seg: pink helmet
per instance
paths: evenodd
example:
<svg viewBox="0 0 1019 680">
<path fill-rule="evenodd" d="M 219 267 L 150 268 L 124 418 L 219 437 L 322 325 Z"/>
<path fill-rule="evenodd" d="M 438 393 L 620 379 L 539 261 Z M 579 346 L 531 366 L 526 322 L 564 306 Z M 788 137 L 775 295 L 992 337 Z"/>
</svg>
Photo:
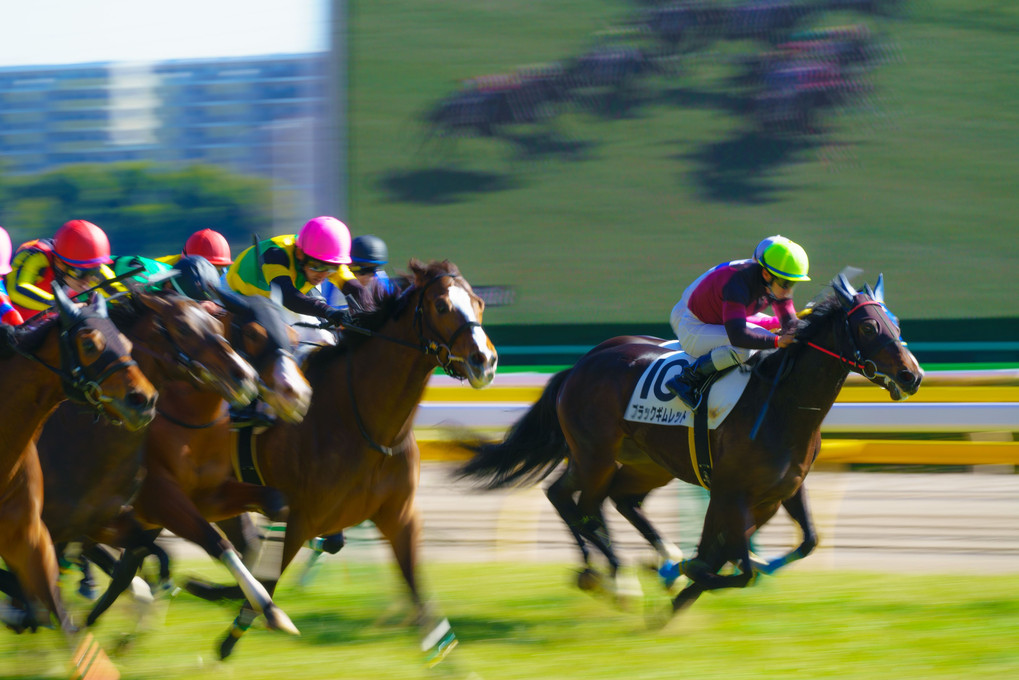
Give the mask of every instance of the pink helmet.
<svg viewBox="0 0 1019 680">
<path fill-rule="evenodd" d="M 10 263 L 12 251 L 12 243 L 8 232 L 2 227 L 0 227 L 0 276 L 5 275 L 12 270 Z"/>
<path fill-rule="evenodd" d="M 347 226 L 336 218 L 328 216 L 321 216 L 313 219 L 305 224 L 297 238 L 297 245 L 307 256 L 323 262 L 334 264 L 350 264 L 351 237 Z"/>
</svg>

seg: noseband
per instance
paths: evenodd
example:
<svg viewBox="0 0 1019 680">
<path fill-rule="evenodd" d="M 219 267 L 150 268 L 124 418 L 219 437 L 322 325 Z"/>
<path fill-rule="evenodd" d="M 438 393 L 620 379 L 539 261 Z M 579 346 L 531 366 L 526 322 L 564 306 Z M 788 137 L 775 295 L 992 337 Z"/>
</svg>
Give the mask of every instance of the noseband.
<svg viewBox="0 0 1019 680">
<path fill-rule="evenodd" d="M 463 333 L 473 331 L 473 329 L 481 327 L 481 323 L 474 321 L 466 321 L 446 340 L 430 323 L 428 330 L 439 337 L 441 342 L 425 339 L 425 321 L 423 313 L 423 305 L 427 289 L 433 284 L 446 277 L 457 277 L 451 273 L 444 273 L 436 276 L 423 286 L 414 312 L 414 326 L 418 335 L 420 349 L 425 354 L 435 356 L 440 368 L 449 376 L 463 381 L 466 377 L 454 373 L 453 363 L 466 364 L 467 360 L 463 357 L 453 354 L 451 347 Z"/>
</svg>

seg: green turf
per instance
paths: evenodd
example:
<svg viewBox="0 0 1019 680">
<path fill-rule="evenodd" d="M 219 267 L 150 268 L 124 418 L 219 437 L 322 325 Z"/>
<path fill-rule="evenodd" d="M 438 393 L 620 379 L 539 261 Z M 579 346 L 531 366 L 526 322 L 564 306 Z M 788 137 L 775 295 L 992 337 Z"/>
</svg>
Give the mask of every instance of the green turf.
<svg viewBox="0 0 1019 680">
<path fill-rule="evenodd" d="M 895 575 L 796 570 L 763 580 L 751 589 L 704 596 L 693 608 L 659 632 L 648 631 L 639 614 L 621 612 L 571 587 L 569 566 L 529 564 L 429 565 L 425 571 L 432 595 L 455 628 L 461 644 L 437 670 L 425 669 L 412 632 L 380 621 L 401 591 L 390 567 L 329 561 L 305 592 L 287 580 L 276 598 L 304 633 L 297 639 L 253 627 L 226 664 L 214 661 L 213 646 L 231 621 L 234 611 L 184 595 L 161 605 L 149 631 L 115 659 L 125 679 L 187 679 L 442 678 L 526 679 L 537 678 L 691 678 L 776 677 L 885 679 L 1011 677 L 1019 666 L 1019 576 Z M 60 677 L 56 633 L 45 631 L 36 635 L 4 634 L 0 648 L 0 678 Z M 119 603 L 96 632 L 108 650 L 128 627 L 127 606 Z M 82 600 L 69 596 L 78 611 Z M 204 571 L 220 576 L 215 566 Z"/>
<path fill-rule="evenodd" d="M 517 144 L 503 139 L 470 139 L 424 144 L 419 114 L 456 88 L 461 79 L 577 56 L 592 44 L 595 34 L 620 25 L 641 3 L 604 0 L 523 1 L 382 0 L 352 4 L 352 48 L 350 222 L 355 233 L 375 232 L 387 239 L 396 269 L 410 257 L 453 259 L 473 283 L 515 285 L 516 304 L 488 310 L 487 323 L 664 321 L 686 283 L 721 260 L 748 256 L 758 239 L 777 231 L 802 243 L 810 254 L 814 280 L 796 292 L 802 303 L 847 263 L 866 269 L 868 281 L 885 272 L 889 304 L 903 319 L 1017 315 L 1014 266 L 1019 259 L 1019 90 L 1016 86 L 1019 11 L 1015 4 L 993 0 L 929 0 L 907 3 L 903 15 L 892 18 L 843 13 L 820 16 L 817 25 L 865 22 L 891 46 L 890 56 L 871 75 L 875 89 L 867 105 L 842 110 L 818 144 L 800 146 L 753 137 L 742 118 L 723 108 L 736 92 L 724 80 L 732 54 L 759 51 L 762 46 L 728 41 L 685 61 L 681 73 L 644 80 L 642 104 L 620 119 L 567 111 L 550 125 L 515 129 Z"/>
</svg>

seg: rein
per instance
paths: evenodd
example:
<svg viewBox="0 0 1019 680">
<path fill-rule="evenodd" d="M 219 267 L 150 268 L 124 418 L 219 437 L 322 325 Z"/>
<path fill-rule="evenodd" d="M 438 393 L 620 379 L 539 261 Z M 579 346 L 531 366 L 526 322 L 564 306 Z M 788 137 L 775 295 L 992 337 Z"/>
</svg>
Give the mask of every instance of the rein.
<svg viewBox="0 0 1019 680">
<path fill-rule="evenodd" d="M 866 306 L 876 305 L 885 308 L 881 302 L 874 300 L 866 300 L 857 304 L 847 311 L 844 320 L 847 334 L 853 346 L 855 358 L 851 359 L 838 353 L 821 346 L 811 341 L 804 341 L 805 345 L 842 362 L 851 369 L 869 379 L 874 379 L 878 373 L 876 365 L 871 359 L 861 360 L 862 354 L 855 341 L 849 328 L 849 320 L 853 313 Z M 773 395 L 781 378 L 789 356 L 788 351 L 784 356 L 775 377 L 768 395 L 750 433 L 750 439 L 754 440 L 763 421 Z M 887 341 L 875 349 L 875 352 L 894 342 L 899 333 L 892 333 Z"/>
<path fill-rule="evenodd" d="M 107 349 L 102 352 L 98 361 L 97 375 L 91 378 L 86 375 L 85 370 L 80 364 L 71 340 L 71 333 L 86 322 L 83 317 L 66 329 L 60 328 L 58 340 L 60 346 L 61 368 L 53 367 L 31 352 L 14 345 L 14 349 L 21 355 L 38 363 L 60 377 L 66 397 L 73 401 L 90 405 L 98 415 L 110 418 L 102 407 L 109 402 L 113 399 L 102 392 L 102 383 L 115 373 L 138 364 L 129 356 L 118 356 Z"/>
<path fill-rule="evenodd" d="M 456 277 L 451 273 L 444 273 L 436 276 L 418 290 L 420 294 L 415 308 L 413 325 L 418 335 L 418 344 L 360 327 L 341 324 L 340 328 L 358 333 L 370 337 L 376 337 L 420 352 L 428 356 L 434 356 L 440 366 L 447 375 L 464 380 L 452 372 L 451 365 L 455 362 L 467 363 L 465 359 L 452 354 L 451 346 L 461 334 L 476 327 L 481 327 L 480 323 L 473 321 L 467 321 L 458 328 L 449 339 L 438 342 L 426 339 L 424 332 L 424 317 L 422 311 L 425 294 L 429 286 L 446 277 Z M 370 435 L 364 423 L 357 405 L 356 394 L 354 390 L 352 353 L 347 351 L 347 385 L 356 423 L 362 436 L 371 448 L 387 456 L 391 456 L 404 448 L 406 437 L 391 447 L 380 444 Z M 445 350 L 446 360 L 440 357 Z"/>
</svg>

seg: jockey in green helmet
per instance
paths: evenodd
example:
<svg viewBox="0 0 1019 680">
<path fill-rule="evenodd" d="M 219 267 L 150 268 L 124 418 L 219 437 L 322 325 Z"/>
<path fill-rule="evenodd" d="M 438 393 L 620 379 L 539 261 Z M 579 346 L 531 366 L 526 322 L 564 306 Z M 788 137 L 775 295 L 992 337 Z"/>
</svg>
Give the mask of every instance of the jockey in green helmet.
<svg viewBox="0 0 1019 680">
<path fill-rule="evenodd" d="M 797 282 L 809 281 L 809 260 L 803 248 L 787 238 L 777 235 L 762 240 L 755 249 L 753 259 L 722 263 L 702 275 L 690 285 L 672 311 L 670 322 L 684 351 L 698 359 L 664 385 L 693 410 L 700 404 L 701 390 L 708 379 L 717 372 L 745 362 L 757 351 L 787 346 L 792 343 L 797 319 L 792 299 L 793 288 Z M 763 310 L 770 306 L 776 315 L 763 314 Z"/>
</svg>

